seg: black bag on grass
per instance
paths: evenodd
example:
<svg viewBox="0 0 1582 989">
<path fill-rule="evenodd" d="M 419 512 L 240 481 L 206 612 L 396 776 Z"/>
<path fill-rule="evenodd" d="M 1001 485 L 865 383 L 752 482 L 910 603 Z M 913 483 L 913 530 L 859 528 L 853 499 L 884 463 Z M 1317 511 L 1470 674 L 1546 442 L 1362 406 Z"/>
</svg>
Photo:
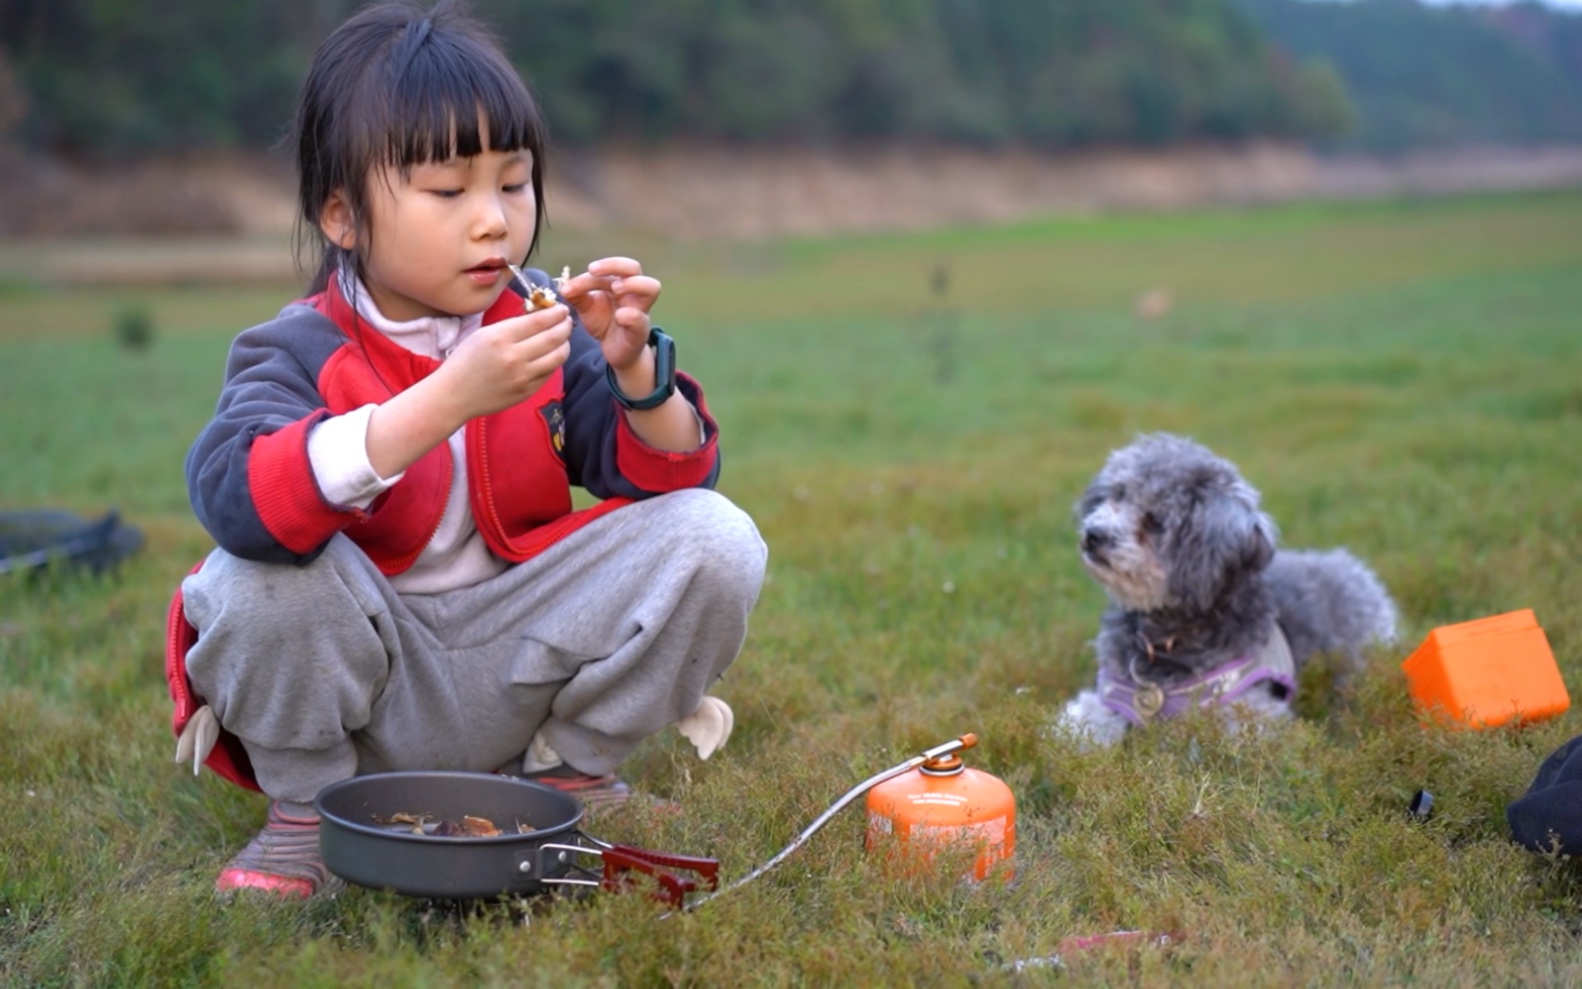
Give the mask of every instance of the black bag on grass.
<svg viewBox="0 0 1582 989">
<path fill-rule="evenodd" d="M 1577 735 L 1544 760 L 1526 794 L 1507 806 L 1507 819 L 1515 840 L 1532 851 L 1544 854 L 1555 851 L 1563 855 L 1582 855 L 1582 737 Z"/>
<path fill-rule="evenodd" d="M 99 519 L 89 520 L 61 510 L 0 511 L 0 575 L 41 568 L 58 559 L 74 566 L 84 566 L 96 573 L 101 573 L 138 551 L 144 540 L 139 530 L 121 522 L 118 513 L 112 509 Z"/>
</svg>

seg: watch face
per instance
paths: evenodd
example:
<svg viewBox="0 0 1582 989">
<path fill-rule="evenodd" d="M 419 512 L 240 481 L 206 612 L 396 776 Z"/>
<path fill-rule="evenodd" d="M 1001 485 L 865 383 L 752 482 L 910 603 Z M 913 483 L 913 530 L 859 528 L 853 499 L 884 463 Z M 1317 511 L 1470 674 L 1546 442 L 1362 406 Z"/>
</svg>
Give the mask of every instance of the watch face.
<svg viewBox="0 0 1582 989">
<path fill-rule="evenodd" d="M 656 350 L 656 383 L 673 391 L 676 378 L 675 341 L 656 327 L 651 331 L 650 338 Z"/>
</svg>

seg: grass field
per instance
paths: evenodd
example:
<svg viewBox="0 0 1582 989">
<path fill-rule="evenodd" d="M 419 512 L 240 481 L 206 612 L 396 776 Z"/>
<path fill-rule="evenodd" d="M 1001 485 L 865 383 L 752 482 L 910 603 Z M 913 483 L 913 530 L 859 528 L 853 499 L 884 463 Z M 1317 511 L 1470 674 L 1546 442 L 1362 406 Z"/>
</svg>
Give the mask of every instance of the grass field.
<svg viewBox="0 0 1582 989">
<path fill-rule="evenodd" d="M 263 798 L 173 765 L 162 657 L 164 607 L 173 586 L 210 545 L 186 505 L 181 459 L 213 405 L 230 336 L 274 313 L 291 287 L 50 288 L 14 271 L 0 279 L 0 508 L 118 509 L 147 535 L 147 548 L 109 581 L 59 571 L 0 584 L 0 985 L 602 985 L 1573 985 L 1582 983 L 1582 878 L 1571 863 L 1534 856 L 1510 843 L 1503 813 L 1546 755 L 1581 730 L 1576 712 L 1529 727 L 1465 733 L 1418 722 L 1398 665 L 1433 626 L 1532 607 L 1575 697 L 1582 688 L 1582 194 L 1041 222 L 1008 229 L 749 246 L 638 244 L 550 235 L 543 263 L 553 269 L 603 253 L 637 253 L 667 284 L 660 314 L 724 428 L 723 490 L 754 515 L 771 548 L 770 572 L 745 651 L 721 690 L 738 714 L 730 746 L 705 764 L 672 732 L 650 740 L 622 771 L 633 783 L 684 802 L 682 816 L 621 815 L 600 826 L 599 837 L 721 859 L 727 881 L 750 873 L 864 777 L 968 730 L 983 739 L 968 761 L 1010 782 L 1021 814 L 1014 882 L 963 886 L 948 873 L 896 877 L 863 853 L 861 809 L 847 809 L 778 869 L 692 912 L 663 918 L 648 899 L 620 896 L 468 912 L 355 888 L 302 905 L 214 901 L 213 875 L 262 821 Z M 1342 694 L 1317 671 L 1304 678 L 1300 721 L 1257 736 L 1230 736 L 1208 721 L 1179 722 L 1095 754 L 1042 731 L 1054 709 L 1092 675 L 1091 637 L 1104 602 L 1075 555 L 1069 507 L 1109 450 L 1153 429 L 1189 433 L 1242 466 L 1291 546 L 1345 545 L 1372 562 L 1401 605 L 1404 637 Z M 1063 969 L 1015 964 L 1059 953 L 1063 938 L 1119 929 L 1177 933 L 1171 946 L 1068 952 Z M 129 312 L 147 313 L 156 335 L 145 350 L 119 348 L 112 327 Z M 1152 287 L 1172 291 L 1176 306 L 1159 320 L 1133 316 L 1133 300 Z M 1436 795 L 1434 818 L 1413 823 L 1405 808 L 1420 787 Z"/>
</svg>

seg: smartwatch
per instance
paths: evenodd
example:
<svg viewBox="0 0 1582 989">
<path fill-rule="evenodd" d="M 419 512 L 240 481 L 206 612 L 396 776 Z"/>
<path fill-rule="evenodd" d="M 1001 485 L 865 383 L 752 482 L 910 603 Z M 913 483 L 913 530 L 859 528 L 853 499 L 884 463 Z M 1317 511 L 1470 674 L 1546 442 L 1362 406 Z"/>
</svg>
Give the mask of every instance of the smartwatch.
<svg viewBox="0 0 1582 989">
<path fill-rule="evenodd" d="M 605 375 L 609 387 L 617 403 L 626 409 L 640 411 L 656 408 L 670 398 L 676 391 L 675 341 L 657 326 L 651 326 L 648 345 L 655 349 L 655 374 L 656 386 L 653 392 L 640 398 L 633 398 L 623 393 L 619 386 L 614 369 L 607 362 Z"/>
</svg>

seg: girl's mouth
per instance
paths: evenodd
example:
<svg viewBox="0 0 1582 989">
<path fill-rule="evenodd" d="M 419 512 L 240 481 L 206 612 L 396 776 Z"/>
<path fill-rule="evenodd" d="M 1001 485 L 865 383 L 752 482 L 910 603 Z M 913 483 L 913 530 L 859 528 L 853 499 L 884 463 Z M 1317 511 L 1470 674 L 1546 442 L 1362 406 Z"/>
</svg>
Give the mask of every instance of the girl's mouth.
<svg viewBox="0 0 1582 989">
<path fill-rule="evenodd" d="M 466 276 L 477 284 L 485 286 L 492 286 L 498 282 L 502 274 L 506 271 L 504 263 L 492 260 L 466 270 Z"/>
</svg>

